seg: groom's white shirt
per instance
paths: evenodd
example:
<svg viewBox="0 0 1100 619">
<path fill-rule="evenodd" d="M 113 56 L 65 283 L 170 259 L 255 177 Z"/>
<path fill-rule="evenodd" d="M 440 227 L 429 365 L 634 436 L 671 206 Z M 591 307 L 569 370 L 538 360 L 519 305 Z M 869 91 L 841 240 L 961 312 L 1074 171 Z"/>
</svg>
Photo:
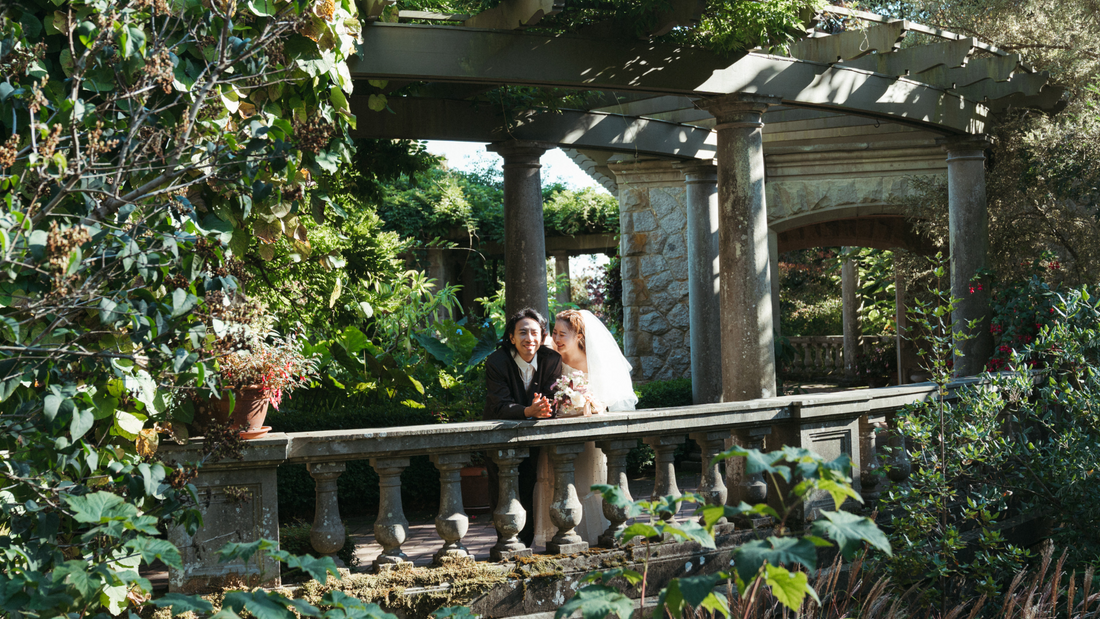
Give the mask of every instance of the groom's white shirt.
<svg viewBox="0 0 1100 619">
<path fill-rule="evenodd" d="M 525 362 L 517 351 L 512 351 L 512 357 L 520 372 L 525 390 L 529 388 L 536 370 L 538 357 L 537 352 L 530 363 Z"/>
</svg>

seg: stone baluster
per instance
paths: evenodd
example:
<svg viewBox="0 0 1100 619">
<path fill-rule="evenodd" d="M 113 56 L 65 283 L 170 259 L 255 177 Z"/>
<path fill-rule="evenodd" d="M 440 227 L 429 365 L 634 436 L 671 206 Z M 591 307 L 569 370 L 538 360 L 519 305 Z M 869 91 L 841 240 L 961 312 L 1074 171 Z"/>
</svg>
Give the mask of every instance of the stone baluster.
<svg viewBox="0 0 1100 619">
<path fill-rule="evenodd" d="M 444 541 L 444 546 L 432 557 L 436 564 L 441 563 L 443 558 L 464 558 L 472 556 L 461 543 L 468 530 L 469 519 L 463 508 L 461 486 L 461 469 L 470 463 L 470 454 L 434 454 L 429 457 L 440 473 L 440 500 L 439 511 L 435 519 L 436 531 Z"/>
<path fill-rule="evenodd" d="M 497 505 L 493 515 L 493 522 L 497 532 L 497 541 L 490 551 L 490 559 L 494 561 L 509 561 L 520 556 L 531 556 L 532 550 L 526 547 L 518 538 L 526 523 L 527 515 L 518 497 L 519 464 L 529 456 L 529 448 L 496 449 L 490 455 L 498 467 L 499 489 Z"/>
<path fill-rule="evenodd" d="M 809 375 L 813 373 L 814 369 L 814 349 L 811 343 L 807 341 L 800 343 L 802 360 L 802 369 L 803 375 Z"/>
<path fill-rule="evenodd" d="M 379 570 L 385 567 L 409 562 L 408 558 L 401 550 L 401 546 L 408 537 L 408 522 L 404 515 L 401 497 L 401 474 L 409 464 L 409 458 L 373 458 L 368 461 L 379 475 L 379 514 L 374 526 L 375 538 L 384 550 L 374 561 L 375 570 Z"/>
<path fill-rule="evenodd" d="M 553 500 L 550 507 L 550 520 L 559 530 L 545 546 L 548 554 L 571 554 L 588 550 L 588 545 L 575 530 L 582 520 L 583 508 L 575 487 L 575 460 L 584 448 L 584 444 L 569 444 L 547 446 L 549 459 L 554 475 L 554 487 Z"/>
<path fill-rule="evenodd" d="M 729 431 L 711 431 L 695 433 L 688 436 L 700 446 L 702 461 L 702 476 L 697 493 L 705 498 L 707 505 L 725 506 L 728 496 L 728 492 L 719 469 L 719 463 L 712 463 L 713 458 L 723 450 L 724 442 L 729 436 Z M 728 521 L 723 516 L 716 524 L 724 524 Z"/>
<path fill-rule="evenodd" d="M 629 488 L 626 463 L 627 455 L 637 444 L 635 439 L 600 442 L 598 445 L 606 456 L 607 460 L 607 483 L 611 485 L 617 485 L 628 500 L 633 500 Z M 619 543 L 618 535 L 625 528 L 628 517 L 626 510 L 603 501 L 603 514 L 609 520 L 610 525 L 606 531 L 599 536 L 597 541 L 600 546 L 606 548 L 615 548 Z"/>
<path fill-rule="evenodd" d="M 890 466 L 887 473 L 887 477 L 892 483 L 899 484 L 904 483 L 908 478 L 911 472 L 911 461 L 907 451 L 905 437 L 898 425 L 896 413 L 888 417 L 889 435 L 888 444 L 892 450 L 888 461 Z"/>
<path fill-rule="evenodd" d="M 859 425 L 860 451 L 861 458 L 860 469 L 860 478 L 861 494 L 865 501 L 864 506 L 870 508 L 877 502 L 881 494 L 883 479 L 879 473 L 881 466 L 879 462 L 877 448 L 877 430 L 886 424 L 878 420 L 871 420 L 865 415 L 860 418 Z"/>
<path fill-rule="evenodd" d="M 745 472 L 745 458 L 736 458 L 727 461 L 727 471 L 735 473 L 729 476 L 731 482 L 735 482 L 737 486 L 730 486 L 729 504 L 736 504 L 743 502 L 753 505 L 767 502 L 768 496 L 768 487 L 762 473 L 749 474 Z M 771 428 L 752 428 L 735 431 L 735 442 L 747 449 L 755 449 L 763 451 L 765 436 L 771 433 Z M 752 523 L 748 519 L 744 519 L 744 523 Z"/>
<path fill-rule="evenodd" d="M 337 494 L 337 479 L 346 469 L 346 462 L 309 463 L 308 469 L 315 482 L 315 515 L 310 534 L 310 541 L 313 548 L 318 552 L 325 555 L 333 555 L 343 547 L 346 541 L 346 531 L 340 516 Z"/>
<path fill-rule="evenodd" d="M 675 450 L 683 441 L 683 435 L 665 435 L 667 436 L 649 437 L 643 439 L 646 444 L 653 448 L 655 455 L 655 483 L 652 498 L 671 496 L 675 498 L 682 496 L 677 485 L 674 458 Z M 669 512 L 660 512 L 660 517 L 666 521 L 671 521 L 676 514 Z"/>
</svg>

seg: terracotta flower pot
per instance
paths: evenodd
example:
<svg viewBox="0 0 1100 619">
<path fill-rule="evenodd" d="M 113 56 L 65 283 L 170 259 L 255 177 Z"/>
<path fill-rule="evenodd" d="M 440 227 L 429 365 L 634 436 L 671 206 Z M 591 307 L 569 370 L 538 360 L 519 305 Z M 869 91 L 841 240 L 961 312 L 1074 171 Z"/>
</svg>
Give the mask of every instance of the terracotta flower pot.
<svg viewBox="0 0 1100 619">
<path fill-rule="evenodd" d="M 461 468 L 461 484 L 464 510 L 468 514 L 486 513 L 490 511 L 490 497 L 487 468 L 481 465 L 475 465 Z"/>
<path fill-rule="evenodd" d="M 194 419 L 192 425 L 197 433 L 203 433 L 212 425 L 231 422 L 231 429 L 240 429 L 243 438 L 254 438 L 267 432 L 263 424 L 266 418 L 269 401 L 265 398 L 262 387 L 248 386 L 233 389 L 235 405 L 231 414 L 229 390 L 224 391 L 221 398 L 213 398 L 200 402 L 196 402 Z"/>
</svg>

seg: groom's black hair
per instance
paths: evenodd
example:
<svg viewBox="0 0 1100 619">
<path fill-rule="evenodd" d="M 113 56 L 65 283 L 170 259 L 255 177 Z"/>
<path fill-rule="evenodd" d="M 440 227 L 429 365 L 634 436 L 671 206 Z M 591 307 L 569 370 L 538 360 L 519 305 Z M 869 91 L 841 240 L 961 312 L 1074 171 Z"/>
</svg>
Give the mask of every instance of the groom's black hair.
<svg viewBox="0 0 1100 619">
<path fill-rule="evenodd" d="M 539 324 L 541 331 L 540 342 L 545 339 L 548 329 L 547 323 L 544 317 L 534 309 L 529 307 L 520 310 L 511 316 L 506 323 L 505 330 L 498 348 L 503 348 L 510 351 L 516 351 L 514 344 L 510 341 L 508 336 L 513 333 L 517 324 L 523 319 L 528 318 L 535 320 Z"/>
</svg>

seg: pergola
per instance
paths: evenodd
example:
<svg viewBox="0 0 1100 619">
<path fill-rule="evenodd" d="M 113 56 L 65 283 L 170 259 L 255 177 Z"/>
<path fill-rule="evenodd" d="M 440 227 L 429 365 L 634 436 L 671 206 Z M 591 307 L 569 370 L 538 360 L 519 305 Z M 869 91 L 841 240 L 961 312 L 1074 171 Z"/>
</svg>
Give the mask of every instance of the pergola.
<svg viewBox="0 0 1100 619">
<path fill-rule="evenodd" d="M 755 399 L 775 396 L 774 326 L 775 258 L 779 250 L 865 239 L 873 246 L 904 246 L 913 235 L 890 200 L 828 200 L 848 171 L 878 178 L 945 169 L 949 188 L 952 290 L 961 300 L 953 317 L 958 326 L 987 317 L 987 294 L 965 294 L 973 277 L 987 264 L 987 224 L 984 165 L 988 126 L 1013 107 L 1058 112 L 1064 92 L 1010 54 L 980 41 L 922 25 L 831 6 L 814 17 L 813 24 L 840 17 L 862 25 L 833 35 L 813 28 L 783 56 L 754 51 L 728 55 L 649 40 L 612 36 L 598 25 L 569 35 L 530 32 L 543 16 L 563 10 L 565 4 L 551 0 L 507 0 L 477 15 L 452 15 L 400 10 L 398 24 L 374 20 L 364 30 L 359 56 L 348 67 L 359 85 L 352 103 L 359 137 L 483 141 L 504 158 L 506 311 L 527 306 L 547 308 L 539 158 L 548 148 L 561 147 L 619 193 L 623 208 L 621 248 L 624 259 L 624 296 L 649 295 L 644 265 L 627 274 L 627 261 L 651 233 L 627 215 L 623 182 L 644 185 L 658 162 L 683 185 L 687 247 L 665 251 L 664 259 L 686 263 L 691 365 L 696 403 Z M 500 84 L 591 91 L 586 104 L 575 109 L 503 111 L 485 101 L 483 95 Z M 958 342 L 964 356 L 955 365 L 960 376 L 977 373 L 992 347 L 988 328 L 980 328 L 976 339 Z M 697 24 L 703 3 L 678 0 L 650 35 Z M 393 114 L 368 112 L 368 80 L 386 80 L 388 93 L 402 88 L 406 95 L 388 97 Z M 631 356 L 630 328 L 640 320 L 627 306 L 627 356 Z M 374 1 L 367 17 L 381 16 L 386 2 Z M 785 172 L 801 185 L 783 186 Z"/>
</svg>

